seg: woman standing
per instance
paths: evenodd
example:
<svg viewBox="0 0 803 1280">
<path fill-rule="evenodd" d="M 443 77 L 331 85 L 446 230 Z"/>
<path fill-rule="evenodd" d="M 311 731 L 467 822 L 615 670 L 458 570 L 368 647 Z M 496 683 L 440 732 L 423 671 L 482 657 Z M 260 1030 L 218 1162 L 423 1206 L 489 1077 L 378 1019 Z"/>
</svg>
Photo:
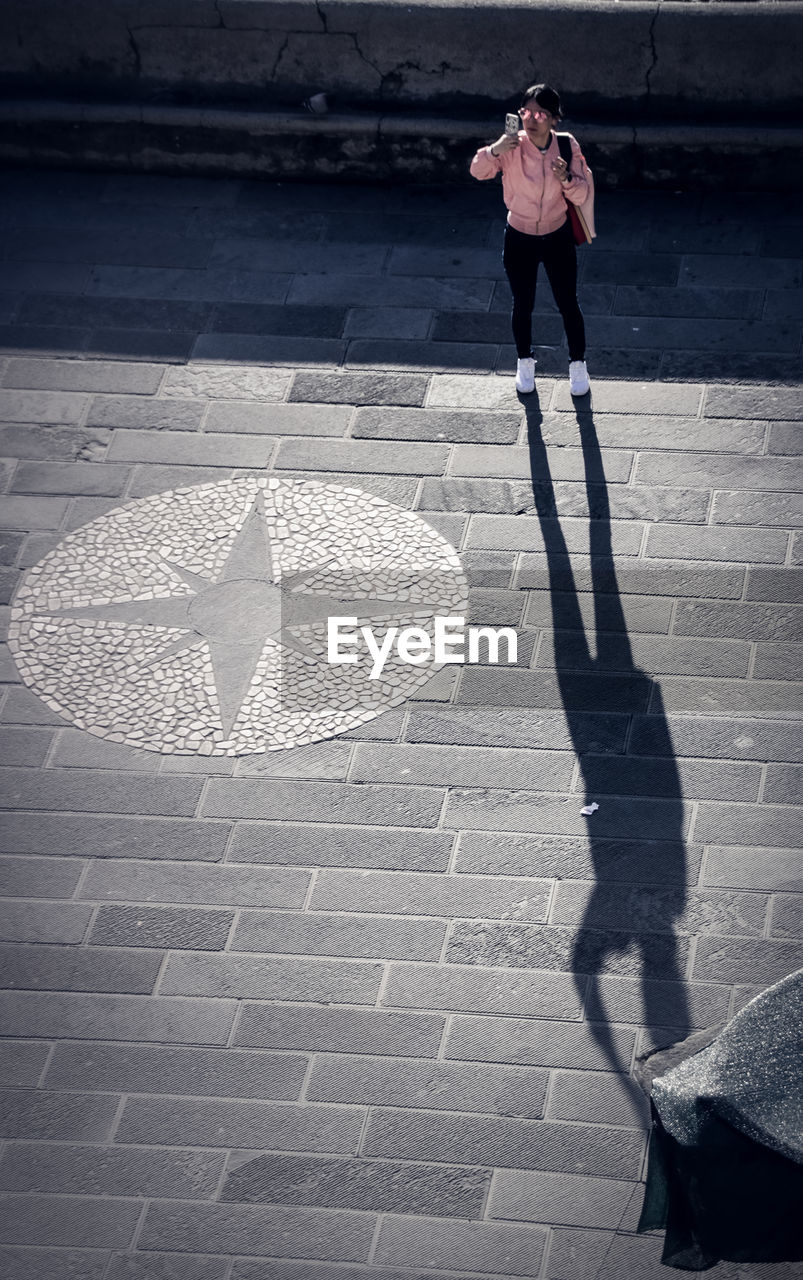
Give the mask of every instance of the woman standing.
<svg viewBox="0 0 803 1280">
<path fill-rule="evenodd" d="M 583 205 L 590 193 L 588 170 L 577 141 L 569 134 L 572 160 L 569 167 L 561 156 L 555 129 L 562 115 L 560 97 L 548 84 L 530 86 L 524 93 L 519 111 L 523 127 L 516 135 L 504 134 L 489 146 L 478 149 L 469 169 L 478 180 L 487 180 L 502 172 L 504 201 L 508 209 L 502 261 L 513 293 L 512 328 L 518 357 L 516 387 L 521 393 L 534 391 L 535 365 L 532 349 L 532 320 L 539 263 L 543 263 L 568 340 L 570 393 L 579 397 L 591 389 L 585 362 L 585 328 L 576 293 L 577 266 L 574 237 L 565 202 Z"/>
</svg>

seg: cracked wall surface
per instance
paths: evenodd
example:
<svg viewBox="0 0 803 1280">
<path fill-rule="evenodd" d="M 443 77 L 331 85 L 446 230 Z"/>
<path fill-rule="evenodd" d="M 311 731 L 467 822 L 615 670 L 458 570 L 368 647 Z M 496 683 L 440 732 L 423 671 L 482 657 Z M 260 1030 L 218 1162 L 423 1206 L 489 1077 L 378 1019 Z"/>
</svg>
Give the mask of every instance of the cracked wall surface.
<svg viewBox="0 0 803 1280">
<path fill-rule="evenodd" d="M 803 43 L 803 4 L 789 0 L 768 4 L 678 2 L 556 0 L 538 5 L 492 2 L 467 7 L 442 0 L 409 4 L 388 0 L 128 0 L 110 7 L 104 0 L 83 0 L 78 16 L 58 0 L 8 0 L 0 17 L 0 68 L 6 96 L 63 96 L 102 100 L 295 107 L 313 91 L 327 90 L 336 108 L 490 113 L 498 111 L 532 78 L 546 78 L 560 87 L 575 118 L 627 121 L 662 119 L 787 121 L 800 102 L 799 75 L 788 50 Z M 763 85 L 760 103 L 753 90 L 757 76 Z"/>
<path fill-rule="evenodd" d="M 650 98 L 651 90 L 651 78 L 657 66 L 658 60 L 658 51 L 656 39 L 656 28 L 661 8 L 661 0 L 659 0 L 650 24 L 649 33 L 651 57 L 651 62 L 647 70 L 645 77 L 645 91 L 648 103 Z"/>
</svg>

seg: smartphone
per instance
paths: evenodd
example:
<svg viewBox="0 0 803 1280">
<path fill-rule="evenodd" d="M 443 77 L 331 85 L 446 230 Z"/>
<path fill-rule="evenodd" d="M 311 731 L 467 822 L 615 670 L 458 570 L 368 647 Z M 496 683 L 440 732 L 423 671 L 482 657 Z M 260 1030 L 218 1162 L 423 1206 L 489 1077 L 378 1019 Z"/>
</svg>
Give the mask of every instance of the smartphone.
<svg viewBox="0 0 803 1280">
<path fill-rule="evenodd" d="M 520 119 L 517 114 L 507 113 L 505 117 L 505 124 L 504 131 L 506 135 L 517 136 L 520 128 Z"/>
</svg>

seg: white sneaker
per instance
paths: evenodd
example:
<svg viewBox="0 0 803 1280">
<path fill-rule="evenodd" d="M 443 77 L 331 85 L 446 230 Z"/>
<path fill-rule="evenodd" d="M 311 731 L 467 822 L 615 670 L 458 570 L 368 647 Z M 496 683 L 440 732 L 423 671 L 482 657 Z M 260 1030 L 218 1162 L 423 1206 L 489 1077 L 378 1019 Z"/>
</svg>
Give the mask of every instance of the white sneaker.
<svg viewBox="0 0 803 1280">
<path fill-rule="evenodd" d="M 529 393 L 535 390 L 535 361 L 533 357 L 518 359 L 515 385 L 518 392 Z"/>
<path fill-rule="evenodd" d="M 576 360 L 569 363 L 570 394 L 573 396 L 581 396 L 587 394 L 591 388 L 585 361 Z"/>
</svg>

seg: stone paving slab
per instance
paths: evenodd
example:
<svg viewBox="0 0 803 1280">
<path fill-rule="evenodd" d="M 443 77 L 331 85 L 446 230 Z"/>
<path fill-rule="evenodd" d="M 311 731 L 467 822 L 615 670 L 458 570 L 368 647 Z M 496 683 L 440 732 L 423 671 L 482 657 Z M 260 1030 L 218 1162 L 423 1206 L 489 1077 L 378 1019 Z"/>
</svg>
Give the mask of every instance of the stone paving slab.
<svg viewBox="0 0 803 1280">
<path fill-rule="evenodd" d="M 17 581 L 73 531 L 140 497 L 238 478 L 325 482 L 415 511 L 457 549 L 470 585 L 468 618 L 518 631 L 518 663 L 446 669 L 398 706 L 328 741 L 247 757 L 160 754 L 92 734 L 26 687 L 9 648 L 0 649 L 0 965 L 1 1274 L 20 1280 L 659 1280 L 661 1239 L 636 1234 L 644 1170 L 646 1106 L 628 1076 L 637 1055 L 729 1018 L 759 991 L 803 964 L 800 768 L 800 276 L 787 209 L 751 198 L 616 192 L 599 196 L 599 241 L 580 252 L 580 296 L 589 321 L 591 402 L 570 399 L 560 325 L 543 286 L 535 308 L 539 373 L 533 398 L 515 396 L 501 251 L 500 193 L 490 183 L 445 191 L 49 173 L 11 175 L 2 207 L 0 415 L 3 634 Z M 718 1264 L 716 1279 L 786 1280 L 800 1265 Z"/>
</svg>

